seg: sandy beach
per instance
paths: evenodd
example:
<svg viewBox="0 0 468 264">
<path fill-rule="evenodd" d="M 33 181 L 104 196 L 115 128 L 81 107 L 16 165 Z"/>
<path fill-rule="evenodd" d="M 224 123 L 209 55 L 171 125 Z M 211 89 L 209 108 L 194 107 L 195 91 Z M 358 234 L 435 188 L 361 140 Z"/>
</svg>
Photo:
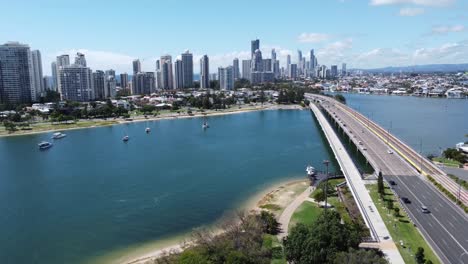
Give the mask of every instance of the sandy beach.
<svg viewBox="0 0 468 264">
<path fill-rule="evenodd" d="M 308 180 L 297 178 L 293 178 L 289 180 L 284 180 L 272 183 L 251 197 L 239 206 L 238 210 L 249 212 L 263 210 L 267 210 L 278 216 L 290 203 L 308 187 Z M 164 241 L 160 241 L 130 248 L 123 251 L 111 253 L 110 255 L 106 256 L 90 261 L 90 263 L 108 263 L 131 264 L 146 264 L 153 263 L 153 260 L 165 254 L 172 252 L 179 252 L 193 243 L 190 240 L 190 234 L 182 234 L 171 239 Z M 221 220 L 206 228 L 215 234 L 222 232 L 219 227 Z M 269 204 L 274 204 L 278 206 L 273 210 L 267 208 Z"/>
<path fill-rule="evenodd" d="M 167 113 L 156 116 L 149 116 L 145 117 L 144 115 L 133 117 L 131 121 L 122 118 L 110 119 L 104 119 L 80 120 L 75 124 L 65 125 L 67 124 L 60 124 L 53 128 L 41 130 L 19 130 L 12 133 L 7 133 L 4 128 L 0 129 L 0 137 L 4 137 L 28 135 L 61 131 L 83 129 L 107 126 L 137 122 L 151 121 L 173 119 L 198 118 L 208 116 L 215 116 L 244 113 L 248 112 L 268 110 L 303 110 L 304 108 L 299 105 L 288 105 L 267 104 L 263 105 L 255 105 L 251 107 L 241 108 L 230 108 L 217 111 L 211 110 L 203 112 L 195 112 L 191 115 L 185 114 Z M 83 123 L 88 123 L 90 125 L 78 126 Z M 32 127 L 37 126 L 37 124 L 33 124 Z"/>
</svg>

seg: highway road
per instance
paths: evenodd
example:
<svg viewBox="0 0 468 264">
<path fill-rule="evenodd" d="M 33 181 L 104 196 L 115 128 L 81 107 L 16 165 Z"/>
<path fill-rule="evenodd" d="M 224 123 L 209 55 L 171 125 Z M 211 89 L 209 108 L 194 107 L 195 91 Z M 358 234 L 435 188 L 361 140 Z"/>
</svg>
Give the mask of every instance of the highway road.
<svg viewBox="0 0 468 264">
<path fill-rule="evenodd" d="M 392 188 L 398 197 L 407 197 L 412 203 L 403 205 L 410 217 L 439 256 L 443 263 L 468 263 L 468 241 L 468 217 L 462 210 L 446 197 L 441 194 L 435 187 L 416 170 L 415 166 L 402 157 L 398 152 L 388 154 L 392 140 L 388 141 L 375 133 L 376 127 L 373 132 L 361 121 L 357 115 L 347 107 L 332 99 L 320 97 L 325 102 L 320 103 L 324 108 L 350 137 L 358 147 L 360 152 L 365 156 L 376 171 L 381 171 L 387 181 L 393 180 L 397 184 Z M 421 209 L 422 204 L 427 206 L 431 213 L 423 213 Z M 423 170 L 435 170 L 428 164 L 423 166 Z"/>
</svg>

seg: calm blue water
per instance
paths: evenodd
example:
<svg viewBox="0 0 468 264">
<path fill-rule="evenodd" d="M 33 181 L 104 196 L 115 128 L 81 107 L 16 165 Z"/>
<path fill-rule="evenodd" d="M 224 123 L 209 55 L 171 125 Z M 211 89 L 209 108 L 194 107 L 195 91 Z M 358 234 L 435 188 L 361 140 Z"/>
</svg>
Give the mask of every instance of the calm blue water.
<svg viewBox="0 0 468 264">
<path fill-rule="evenodd" d="M 393 96 L 373 95 L 351 94 L 344 93 L 348 105 L 374 120 L 386 129 L 390 129 L 390 132 L 397 136 L 416 150 L 420 151 L 422 141 L 422 150 L 424 154 L 440 154 L 440 149 L 444 149 L 450 147 L 455 147 L 455 144 L 461 142 L 468 140 L 465 136 L 468 132 L 468 100 L 461 99 L 424 98 L 408 96 Z"/>
<path fill-rule="evenodd" d="M 330 159 L 310 111 L 264 111 L 208 118 L 211 126 L 206 132 L 201 129 L 201 119 L 164 120 L 90 129 L 67 131 L 68 136 L 56 142 L 52 148 L 46 151 L 39 151 L 36 146 L 40 140 L 50 140 L 50 134 L 0 138 L 0 263 L 80 263 L 86 259 L 103 255 L 114 250 L 180 233 L 202 225 L 212 223 L 247 200 L 252 195 L 277 180 L 303 177 L 305 164 L 320 164 L 322 159 Z M 131 139 L 127 144 L 120 140 L 127 132 Z M 151 127 L 152 131 L 148 136 L 144 131 L 146 126 Z"/>
</svg>

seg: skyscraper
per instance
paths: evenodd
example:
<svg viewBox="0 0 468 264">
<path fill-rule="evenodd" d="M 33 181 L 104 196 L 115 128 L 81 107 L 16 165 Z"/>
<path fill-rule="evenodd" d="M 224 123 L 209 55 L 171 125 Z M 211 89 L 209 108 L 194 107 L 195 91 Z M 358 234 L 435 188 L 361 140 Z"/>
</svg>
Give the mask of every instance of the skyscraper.
<svg viewBox="0 0 468 264">
<path fill-rule="evenodd" d="M 120 76 L 120 85 L 121 89 L 127 89 L 128 87 L 128 74 L 126 73 L 121 73 Z"/>
<path fill-rule="evenodd" d="M 161 72 L 161 83 L 162 89 L 172 90 L 174 88 L 173 83 L 172 59 L 173 58 L 169 55 L 163 55 L 165 56 L 161 56 L 160 60 Z"/>
<path fill-rule="evenodd" d="M 332 75 L 329 77 L 333 78 L 336 78 L 338 75 L 338 66 L 336 65 L 331 65 L 330 75 Z"/>
<path fill-rule="evenodd" d="M 182 55 L 182 70 L 183 84 L 181 88 L 192 88 L 193 86 L 193 54 L 191 53 L 187 50 Z"/>
<path fill-rule="evenodd" d="M 218 68 L 218 72 L 220 87 L 220 89 L 225 90 L 230 90 L 234 89 L 233 69 L 233 67 L 231 66 L 229 66 L 224 68 L 220 67 Z"/>
<path fill-rule="evenodd" d="M 3 45 L 0 45 L 0 103 L 11 103 L 15 104 L 22 103 L 27 103 L 31 102 L 32 96 L 32 73 L 31 68 L 32 66 L 30 49 L 28 45 L 17 43 L 19 42 L 9 42 Z"/>
<path fill-rule="evenodd" d="M 115 98 L 116 94 L 116 86 L 115 71 L 111 69 L 112 70 L 107 70 L 105 71 L 104 88 L 104 97 L 107 98 Z"/>
<path fill-rule="evenodd" d="M 161 71 L 161 69 L 160 60 L 156 60 L 156 70 L 155 74 L 156 82 L 156 89 L 162 89 Z"/>
<path fill-rule="evenodd" d="M 57 91 L 62 94 L 61 84 L 59 71 L 62 67 L 69 66 L 70 64 L 70 62 L 69 55 L 64 54 L 64 55 L 57 56 L 56 60 L 56 64 L 57 70 L 56 68 L 57 73 L 57 77 L 56 81 Z"/>
<path fill-rule="evenodd" d="M 210 88 L 209 69 L 209 59 L 207 55 L 204 55 L 200 60 L 200 87 L 203 88 Z"/>
<path fill-rule="evenodd" d="M 302 51 L 300 50 L 296 51 L 298 52 L 298 57 L 297 64 L 298 70 L 297 70 L 299 75 L 301 75 L 303 72 L 303 64 L 302 66 L 303 60 Z"/>
<path fill-rule="evenodd" d="M 310 68 L 311 70 L 315 69 L 317 65 L 316 64 L 315 56 L 314 53 L 314 49 L 311 49 L 310 52 Z"/>
<path fill-rule="evenodd" d="M 139 72 L 141 72 L 141 64 L 139 60 L 140 59 L 137 59 L 133 61 L 133 73 L 134 75 Z"/>
<path fill-rule="evenodd" d="M 86 102 L 94 99 L 94 84 L 92 78 L 92 73 L 90 69 L 80 64 L 74 64 L 72 65 L 64 66 L 59 69 L 59 73 L 60 85 L 62 92 L 62 98 L 66 100 L 82 102 Z"/>
<path fill-rule="evenodd" d="M 155 91 L 155 77 L 154 72 L 138 72 L 137 74 L 133 76 L 133 80 L 132 94 L 149 94 Z"/>
<path fill-rule="evenodd" d="M 342 67 L 341 72 L 342 76 L 346 76 L 347 74 L 346 63 L 342 63 Z"/>
<path fill-rule="evenodd" d="M 288 77 L 292 77 L 288 74 L 290 73 L 291 57 L 289 53 L 287 56 L 286 63 L 286 69 L 288 76 Z"/>
<path fill-rule="evenodd" d="M 96 70 L 96 71 L 92 73 L 93 84 L 95 99 L 101 100 L 105 98 L 105 91 L 104 93 L 105 87 L 105 76 L 104 72 L 100 70 Z"/>
<path fill-rule="evenodd" d="M 79 52 L 77 52 L 75 59 L 75 64 L 85 66 L 83 67 L 87 67 L 86 58 L 85 60 L 85 55 Z"/>
<path fill-rule="evenodd" d="M 252 59 L 254 55 L 256 50 L 260 49 L 260 40 L 258 39 L 254 40 L 252 40 L 251 43 L 251 57 Z"/>
<path fill-rule="evenodd" d="M 297 79 L 297 75 L 298 71 L 297 68 L 297 64 L 290 64 L 289 71 L 288 75 L 291 80 L 295 80 Z"/>
<path fill-rule="evenodd" d="M 253 72 L 257 71 L 258 72 L 262 72 L 263 70 L 263 62 L 261 50 L 257 49 L 254 54 L 254 55 L 252 59 L 252 64 L 251 71 Z"/>
<path fill-rule="evenodd" d="M 237 80 L 240 79 L 239 61 L 239 59 L 238 58 L 234 58 L 233 63 L 233 76 L 235 82 Z"/>
<path fill-rule="evenodd" d="M 178 59 L 177 59 L 174 64 L 174 73 L 175 89 L 180 89 L 184 88 L 184 72 L 183 61 Z"/>
<path fill-rule="evenodd" d="M 53 82 L 52 85 L 52 89 L 57 92 L 58 91 L 57 82 L 58 79 L 57 74 L 57 66 L 56 62 L 52 62 L 51 65 L 52 81 Z"/>
<path fill-rule="evenodd" d="M 272 49 L 271 54 L 271 58 L 273 62 L 276 61 L 277 58 L 275 49 Z"/>
<path fill-rule="evenodd" d="M 32 82 L 33 82 L 32 89 L 32 101 L 36 101 L 42 96 L 44 96 L 45 89 L 43 81 L 43 76 L 42 65 L 41 54 L 39 50 L 33 50 L 32 52 L 31 50 L 32 72 L 32 77 L 33 75 Z"/>
<path fill-rule="evenodd" d="M 249 80 L 250 80 L 251 76 L 251 60 L 242 60 L 242 78 Z"/>
</svg>

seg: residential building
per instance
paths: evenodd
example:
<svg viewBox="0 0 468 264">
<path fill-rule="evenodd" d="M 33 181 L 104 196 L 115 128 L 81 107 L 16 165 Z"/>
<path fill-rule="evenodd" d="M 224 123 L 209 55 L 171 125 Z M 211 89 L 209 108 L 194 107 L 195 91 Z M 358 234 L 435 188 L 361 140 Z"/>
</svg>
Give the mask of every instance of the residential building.
<svg viewBox="0 0 468 264">
<path fill-rule="evenodd" d="M 332 78 L 336 78 L 338 75 L 338 66 L 336 65 L 332 65 L 331 68 L 330 73 L 330 77 Z"/>
<path fill-rule="evenodd" d="M 348 75 L 347 74 L 346 63 L 342 63 L 341 75 L 344 76 Z"/>
<path fill-rule="evenodd" d="M 174 79 L 175 89 L 180 89 L 184 88 L 184 76 L 183 61 L 178 59 L 177 59 L 174 64 Z"/>
<path fill-rule="evenodd" d="M 255 52 L 253 57 L 252 58 L 251 71 L 254 72 L 256 71 L 261 72 L 263 71 L 263 63 L 262 54 L 260 50 L 258 48 Z"/>
<path fill-rule="evenodd" d="M 115 71 L 113 70 L 108 70 L 105 72 L 104 87 L 104 96 L 106 99 L 109 98 L 115 98 L 116 94 L 116 84 Z"/>
<path fill-rule="evenodd" d="M 233 68 L 232 66 L 229 66 L 224 68 L 220 67 L 218 69 L 218 73 L 219 79 L 220 89 L 225 90 L 233 90 L 234 88 Z"/>
<path fill-rule="evenodd" d="M 39 50 L 33 50 L 32 52 L 31 50 L 32 74 L 32 96 L 32 101 L 38 101 L 41 96 L 45 96 L 45 89 L 43 81 L 43 76 L 42 65 L 41 54 Z"/>
<path fill-rule="evenodd" d="M 17 104 L 22 103 L 28 103 L 32 101 L 32 94 L 33 88 L 32 73 L 31 69 L 32 65 L 30 49 L 28 45 L 17 43 L 19 42 L 9 42 L 0 46 L 0 103 L 7 103 Z"/>
<path fill-rule="evenodd" d="M 258 39 L 254 40 L 252 40 L 251 43 L 251 58 L 253 58 L 255 53 L 255 51 L 260 49 L 260 40 Z"/>
<path fill-rule="evenodd" d="M 57 71 L 57 66 L 56 62 L 52 62 L 51 65 L 52 81 L 52 90 L 57 91 L 58 91 L 57 82 L 58 78 Z"/>
<path fill-rule="evenodd" d="M 121 73 L 120 76 L 120 85 L 121 89 L 128 89 L 128 74 L 126 73 Z"/>
<path fill-rule="evenodd" d="M 289 68 L 289 72 L 288 75 L 291 80 L 296 80 L 298 75 L 297 64 L 290 64 Z"/>
<path fill-rule="evenodd" d="M 101 100 L 105 99 L 105 74 L 104 72 L 100 70 L 96 70 L 96 71 L 92 73 L 93 85 L 95 98 L 93 99 Z"/>
<path fill-rule="evenodd" d="M 133 61 L 133 73 L 134 75 L 139 72 L 141 72 L 141 64 L 139 59 L 137 59 Z"/>
<path fill-rule="evenodd" d="M 169 55 L 163 55 L 165 56 L 161 56 L 160 60 L 161 74 L 161 87 L 162 89 L 171 90 L 174 88 L 173 83 L 172 59 L 173 58 Z"/>
<path fill-rule="evenodd" d="M 146 95 L 150 94 L 156 90 L 155 87 L 155 76 L 154 72 L 140 72 L 133 76 L 133 77 L 132 94 L 136 95 L 137 94 L 146 94 Z"/>
<path fill-rule="evenodd" d="M 236 81 L 236 80 L 240 79 L 239 61 L 239 59 L 238 58 L 234 58 L 233 63 L 233 73 L 234 81 Z"/>
<path fill-rule="evenodd" d="M 70 64 L 70 60 L 69 55 L 65 54 L 56 57 L 56 68 L 57 76 L 56 81 L 57 91 L 62 94 L 61 83 L 60 78 L 59 71 L 62 67 L 69 66 Z"/>
<path fill-rule="evenodd" d="M 64 66 L 59 69 L 59 76 L 61 91 L 62 100 L 66 100 L 82 102 L 86 102 L 94 99 L 94 87 L 92 76 L 92 72 L 89 68 L 84 66 L 81 64 L 74 64 L 72 65 Z"/>
<path fill-rule="evenodd" d="M 242 60 L 242 78 L 249 80 L 250 80 L 251 76 L 251 60 Z"/>
<path fill-rule="evenodd" d="M 75 59 L 75 64 L 85 66 L 83 67 L 87 67 L 86 58 L 85 60 L 85 55 L 79 52 L 77 52 Z"/>
<path fill-rule="evenodd" d="M 209 68 L 209 59 L 207 55 L 203 55 L 201 59 L 200 60 L 200 87 L 203 88 L 210 88 Z"/>
<path fill-rule="evenodd" d="M 193 54 L 191 53 L 187 50 L 182 55 L 182 74 L 183 80 L 181 89 L 182 88 L 193 88 Z"/>
</svg>

